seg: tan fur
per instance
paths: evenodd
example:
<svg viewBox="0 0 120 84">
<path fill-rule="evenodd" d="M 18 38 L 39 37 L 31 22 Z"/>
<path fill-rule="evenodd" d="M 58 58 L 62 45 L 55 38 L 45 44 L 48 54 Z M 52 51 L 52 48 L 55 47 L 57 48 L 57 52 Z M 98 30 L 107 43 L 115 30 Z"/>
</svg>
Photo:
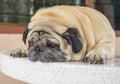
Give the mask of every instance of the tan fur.
<svg viewBox="0 0 120 84">
<path fill-rule="evenodd" d="M 93 57 L 94 54 L 96 57 L 96 58 L 100 56 L 100 57 L 109 59 L 114 57 L 115 36 L 114 32 L 110 24 L 104 15 L 97 11 L 91 8 L 86 7 L 74 6 L 56 6 L 54 7 L 49 8 L 45 9 L 42 9 L 38 10 L 36 14 L 32 17 L 30 22 L 28 26 L 29 29 L 32 29 L 28 36 L 27 41 L 29 38 L 29 37 L 33 31 L 38 30 L 44 30 L 51 33 L 60 43 L 61 44 L 60 47 L 62 51 L 66 52 L 68 56 L 67 57 L 68 61 L 71 60 L 83 60 L 84 56 L 89 57 L 89 56 Z M 78 29 L 79 32 L 81 37 L 80 40 L 81 41 L 83 46 L 82 50 L 78 53 L 77 54 L 73 53 L 71 47 L 67 42 L 63 41 L 63 39 L 55 33 L 53 32 L 55 31 L 61 34 L 63 34 L 69 27 L 73 27 Z M 46 25 L 47 25 L 53 28 L 53 30 L 50 29 L 46 27 L 43 26 Z"/>
<path fill-rule="evenodd" d="M 83 45 L 83 47 L 82 51 L 76 54 L 68 51 L 71 51 L 71 48 L 67 49 L 62 49 L 64 50 L 73 55 L 74 56 L 69 58 L 69 59 L 78 60 L 83 59 L 84 55 L 94 54 L 102 56 L 105 56 L 105 58 L 109 58 L 114 57 L 114 46 L 115 36 L 114 32 L 105 16 L 97 11 L 93 9 L 87 7 L 71 6 L 56 6 L 51 8 L 39 10 L 32 18 L 30 23 L 29 26 L 30 29 L 36 28 L 35 26 L 43 24 L 47 24 L 48 25 L 53 26 L 54 30 L 61 34 L 66 31 L 68 27 L 74 27 L 78 29 L 81 35 L 81 41 Z M 62 46 L 64 46 L 63 44 Z"/>
</svg>

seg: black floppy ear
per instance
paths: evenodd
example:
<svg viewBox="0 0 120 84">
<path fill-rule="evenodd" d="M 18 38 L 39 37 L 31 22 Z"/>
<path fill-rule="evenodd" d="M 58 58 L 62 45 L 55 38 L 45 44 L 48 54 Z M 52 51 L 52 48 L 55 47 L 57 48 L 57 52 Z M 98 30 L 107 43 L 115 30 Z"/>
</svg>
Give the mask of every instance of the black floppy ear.
<svg viewBox="0 0 120 84">
<path fill-rule="evenodd" d="M 71 44 L 72 48 L 72 50 L 74 53 L 78 53 L 82 48 L 82 45 L 79 39 L 80 37 L 80 35 L 77 29 L 75 28 L 69 28 L 64 34 L 63 32 L 64 38 L 69 42 L 67 43 Z"/>
<path fill-rule="evenodd" d="M 26 40 L 29 30 L 27 27 L 23 33 L 23 37 L 22 39 L 24 43 L 25 44 L 26 44 Z"/>
</svg>

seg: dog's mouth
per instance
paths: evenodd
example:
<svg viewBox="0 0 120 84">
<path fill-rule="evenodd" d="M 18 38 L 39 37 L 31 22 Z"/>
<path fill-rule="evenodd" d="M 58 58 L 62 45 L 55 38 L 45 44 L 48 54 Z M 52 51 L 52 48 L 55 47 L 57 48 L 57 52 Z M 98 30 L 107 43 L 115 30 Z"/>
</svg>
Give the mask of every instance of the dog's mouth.
<svg viewBox="0 0 120 84">
<path fill-rule="evenodd" d="M 39 53 L 34 51 L 32 52 L 28 55 L 29 60 L 34 62 L 38 61 L 45 62 L 64 62 L 68 59 L 66 59 L 66 54 L 62 53 L 60 56 L 59 53 L 55 55 L 54 55 L 50 53 L 39 52 Z"/>
</svg>

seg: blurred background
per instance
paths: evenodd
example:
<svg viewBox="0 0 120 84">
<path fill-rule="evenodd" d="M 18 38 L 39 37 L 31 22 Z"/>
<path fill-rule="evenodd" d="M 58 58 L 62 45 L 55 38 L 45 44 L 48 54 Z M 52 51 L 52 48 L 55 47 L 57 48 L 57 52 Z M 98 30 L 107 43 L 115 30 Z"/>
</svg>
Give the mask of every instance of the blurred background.
<svg viewBox="0 0 120 84">
<path fill-rule="evenodd" d="M 109 20 L 115 30 L 120 30 L 120 0 L 0 0 L 0 23 L 9 23 L 22 24 L 26 24 L 30 21 L 30 17 L 39 9 L 41 8 L 45 8 L 57 5 L 78 5 L 91 7 L 95 9 L 96 9 L 104 14 Z"/>
<path fill-rule="evenodd" d="M 3 50 L 3 48 L 7 48 L 4 46 L 11 45 L 12 48 L 14 44 L 14 40 L 13 39 L 17 37 L 15 36 L 9 36 L 9 39 L 8 36 L 10 34 L 22 34 L 24 30 L 27 26 L 27 22 L 28 24 L 32 15 L 33 16 L 38 9 L 45 8 L 57 5 L 72 5 L 85 6 L 93 8 L 99 11 L 105 15 L 107 17 L 116 33 L 116 36 L 120 36 L 120 0 L 0 0 L 0 44 L 0 49 Z M 11 78 L 6 76 L 1 73 L 0 74 L 0 84 L 28 84 L 23 82 L 22 82 Z M 21 35 L 17 40 L 16 38 L 16 42 L 21 41 Z M 117 44 L 118 45 L 120 41 L 120 37 L 119 39 L 118 37 L 119 41 Z M 4 41 L 9 41 L 7 40 L 11 41 L 8 43 Z"/>
</svg>

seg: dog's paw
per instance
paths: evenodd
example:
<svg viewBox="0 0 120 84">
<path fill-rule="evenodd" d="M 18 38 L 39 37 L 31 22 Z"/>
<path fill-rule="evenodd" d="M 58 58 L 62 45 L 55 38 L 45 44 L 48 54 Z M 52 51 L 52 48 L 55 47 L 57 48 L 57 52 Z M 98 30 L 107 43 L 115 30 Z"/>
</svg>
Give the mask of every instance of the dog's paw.
<svg viewBox="0 0 120 84">
<path fill-rule="evenodd" d="M 105 62 L 105 56 L 100 53 L 94 51 L 90 51 L 84 58 L 84 62 L 86 63 L 95 64 L 104 64 Z"/>
<path fill-rule="evenodd" d="M 12 50 L 10 54 L 11 57 L 20 57 L 18 58 L 22 57 L 26 57 L 27 55 L 26 54 L 26 50 L 18 49 L 14 50 Z"/>
</svg>

